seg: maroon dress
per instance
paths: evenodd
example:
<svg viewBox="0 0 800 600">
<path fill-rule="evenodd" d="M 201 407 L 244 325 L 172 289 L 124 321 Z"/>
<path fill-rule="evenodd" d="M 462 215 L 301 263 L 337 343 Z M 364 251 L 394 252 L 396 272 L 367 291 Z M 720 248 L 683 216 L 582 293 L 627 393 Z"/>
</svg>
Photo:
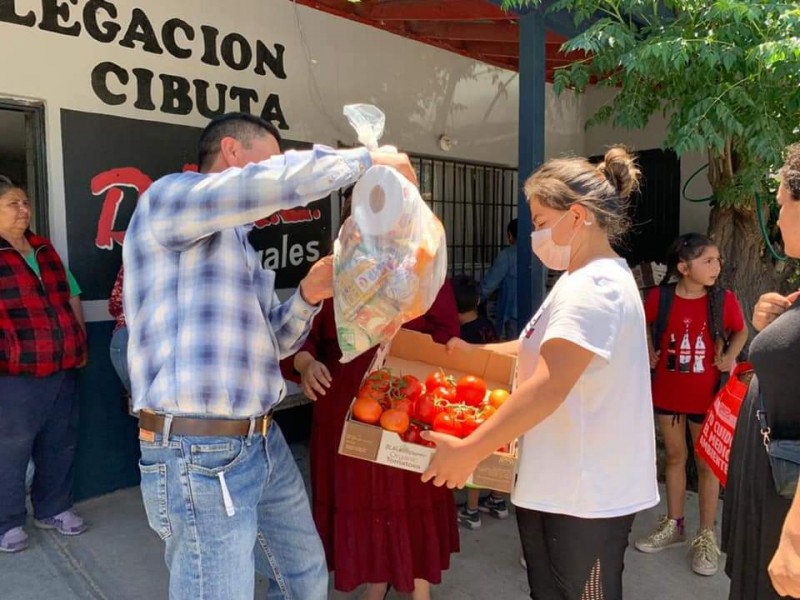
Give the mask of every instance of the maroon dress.
<svg viewBox="0 0 800 600">
<path fill-rule="evenodd" d="M 332 384 L 326 395 L 318 399 L 314 406 L 310 451 L 313 516 L 325 549 L 328 566 L 334 573 L 336 590 L 348 592 L 362 584 L 387 582 L 400 593 L 412 593 L 416 577 L 437 584 L 441 582 L 441 572 L 450 566 L 450 554 L 459 550 L 459 536 L 453 491 L 422 483 L 419 474 L 339 455 L 338 448 L 346 413 L 375 354 L 373 350 L 345 364 L 340 363 L 341 354 L 337 341 L 333 305 L 329 299 L 315 319 L 307 341 L 302 349 L 312 354 L 330 370 Z M 426 316 L 406 324 L 407 328 L 431 334 L 440 344 L 459 334 L 459 323 L 452 288 L 447 281 Z"/>
</svg>

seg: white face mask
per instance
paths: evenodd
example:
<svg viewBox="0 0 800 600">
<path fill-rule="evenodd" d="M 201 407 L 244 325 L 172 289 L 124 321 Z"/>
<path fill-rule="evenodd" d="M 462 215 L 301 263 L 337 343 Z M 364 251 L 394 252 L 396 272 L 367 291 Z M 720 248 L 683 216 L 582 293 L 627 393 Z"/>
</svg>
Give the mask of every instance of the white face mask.
<svg viewBox="0 0 800 600">
<path fill-rule="evenodd" d="M 552 230 L 556 226 L 569 214 L 568 210 L 564 215 L 548 228 L 535 231 L 531 234 L 531 240 L 532 250 L 546 268 L 556 271 L 565 271 L 568 269 L 571 256 L 571 243 L 578 231 L 574 232 L 567 245 L 560 245 L 554 242 L 552 238 Z"/>
</svg>

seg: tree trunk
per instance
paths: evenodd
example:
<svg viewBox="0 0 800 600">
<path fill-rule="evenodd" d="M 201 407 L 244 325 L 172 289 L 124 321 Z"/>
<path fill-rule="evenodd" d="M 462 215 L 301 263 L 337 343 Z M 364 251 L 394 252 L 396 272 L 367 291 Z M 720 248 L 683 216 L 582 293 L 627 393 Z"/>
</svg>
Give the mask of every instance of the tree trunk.
<svg viewBox="0 0 800 600">
<path fill-rule="evenodd" d="M 745 319 L 749 327 L 754 305 L 762 293 L 773 291 L 784 293 L 788 292 L 788 278 L 791 273 L 785 262 L 778 262 L 773 259 L 766 246 L 760 230 L 754 207 L 754 202 L 750 202 L 746 207 L 726 208 L 712 207 L 709 223 L 709 235 L 719 247 L 723 261 L 722 286 L 735 292 L 743 308 Z"/>
</svg>

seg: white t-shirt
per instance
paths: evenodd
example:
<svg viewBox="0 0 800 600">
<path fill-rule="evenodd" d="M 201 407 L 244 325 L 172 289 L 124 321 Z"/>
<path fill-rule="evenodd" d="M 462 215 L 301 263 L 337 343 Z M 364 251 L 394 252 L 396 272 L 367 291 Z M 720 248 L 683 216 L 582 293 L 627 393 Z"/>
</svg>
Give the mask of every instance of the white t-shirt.
<svg viewBox="0 0 800 600">
<path fill-rule="evenodd" d="M 653 506 L 659 502 L 657 485 L 654 428 L 645 319 L 642 301 L 630 269 L 623 259 L 599 259 L 574 272 L 562 276 L 521 335 L 518 362 L 518 383 L 532 376 L 538 362 L 540 346 L 550 339 L 564 339 L 592 352 L 595 356 L 565 400 L 553 414 L 523 436 L 516 487 L 512 495 L 512 503 L 524 508 L 585 518 L 604 518 L 628 515 Z"/>
</svg>

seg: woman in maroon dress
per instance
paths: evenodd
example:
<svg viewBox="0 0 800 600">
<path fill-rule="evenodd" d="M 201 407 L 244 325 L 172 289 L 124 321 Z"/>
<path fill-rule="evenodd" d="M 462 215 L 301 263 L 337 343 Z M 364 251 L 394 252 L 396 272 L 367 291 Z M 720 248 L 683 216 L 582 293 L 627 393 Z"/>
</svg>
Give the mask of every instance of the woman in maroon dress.
<svg viewBox="0 0 800 600">
<path fill-rule="evenodd" d="M 310 451 L 313 517 L 325 548 L 328 566 L 334 573 L 335 589 L 346 592 L 368 583 L 365 599 L 383 599 L 389 584 L 400 593 L 413 593 L 414 600 L 429 600 L 431 583 L 441 583 L 441 572 L 450 566 L 450 554 L 459 550 L 457 518 L 452 490 L 422 483 L 419 474 L 339 455 L 338 447 L 347 411 L 375 354 L 375 349 L 345 364 L 340 363 L 341 353 L 337 340 L 332 300 L 327 300 L 315 319 L 307 341 L 294 358 L 294 367 L 301 375 L 304 392 L 315 401 Z M 406 324 L 406 328 L 430 334 L 439 344 L 459 335 L 459 324 L 454 295 L 450 283 L 446 281 L 427 315 Z"/>
</svg>

